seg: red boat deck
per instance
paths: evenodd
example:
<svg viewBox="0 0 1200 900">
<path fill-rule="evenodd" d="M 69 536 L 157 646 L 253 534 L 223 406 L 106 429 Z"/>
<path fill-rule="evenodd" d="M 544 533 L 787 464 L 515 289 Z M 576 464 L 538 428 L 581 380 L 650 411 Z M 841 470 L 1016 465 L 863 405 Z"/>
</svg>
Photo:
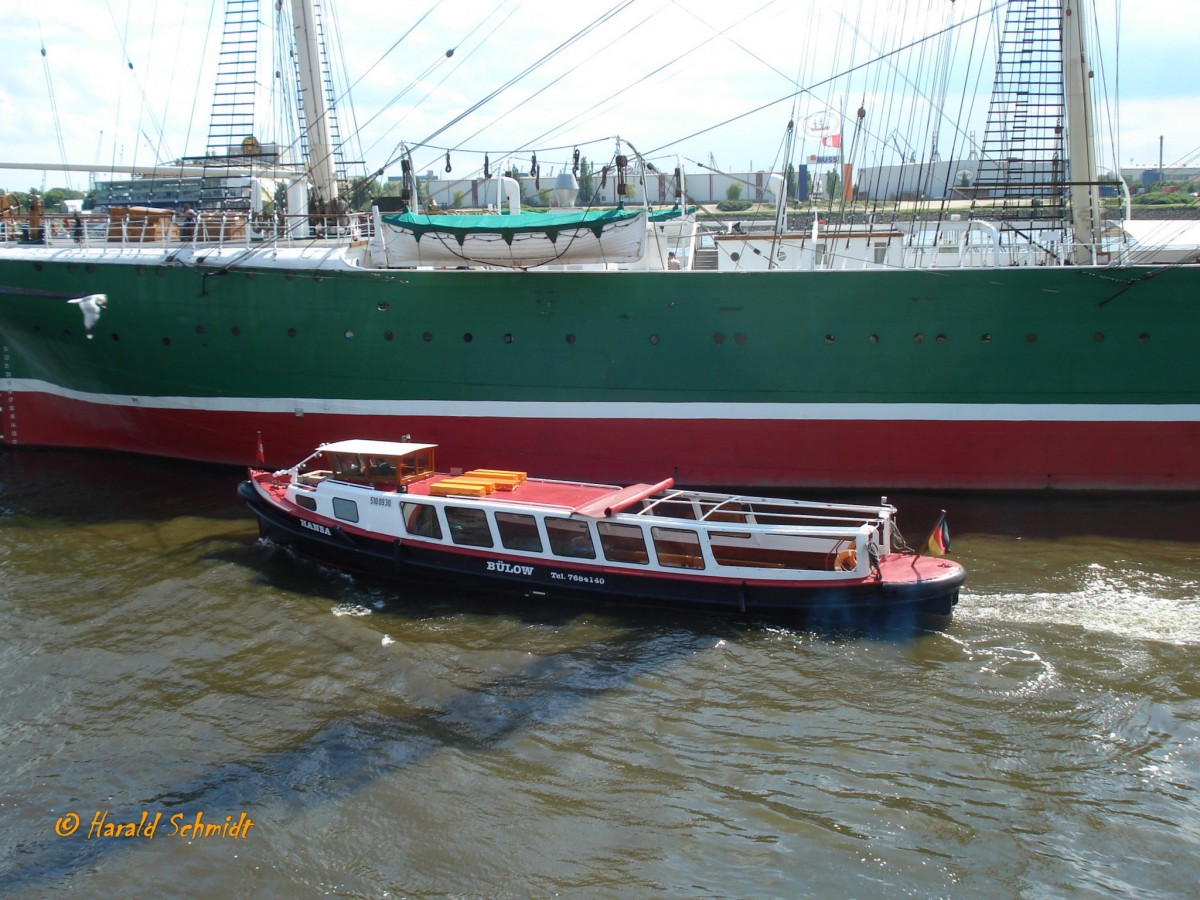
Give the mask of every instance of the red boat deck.
<svg viewBox="0 0 1200 900">
<path fill-rule="evenodd" d="M 624 488 L 588 484 L 546 480 L 528 479 L 508 489 L 500 489 L 488 494 L 489 499 L 510 503 L 559 507 L 572 510 L 622 492 Z M 432 485 L 455 479 L 470 481 L 468 475 L 456 476 L 437 474 L 407 485 L 408 494 L 432 496 Z"/>
</svg>

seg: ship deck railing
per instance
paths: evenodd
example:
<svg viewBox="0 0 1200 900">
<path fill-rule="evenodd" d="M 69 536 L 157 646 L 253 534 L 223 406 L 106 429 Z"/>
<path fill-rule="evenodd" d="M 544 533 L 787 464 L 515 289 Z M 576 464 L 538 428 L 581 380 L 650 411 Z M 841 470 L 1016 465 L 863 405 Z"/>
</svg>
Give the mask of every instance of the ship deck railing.
<svg viewBox="0 0 1200 900">
<path fill-rule="evenodd" d="M 20 244 L 64 247 L 73 246 L 96 248 L 175 248 L 191 246 L 214 247 L 306 246 L 323 241 L 345 243 L 370 239 L 374 224 L 367 213 L 320 216 L 254 216 L 243 211 L 203 212 L 196 221 L 190 222 L 177 215 L 148 215 L 140 212 L 121 215 L 97 214 L 63 215 L 7 215 L 0 222 L 0 245 Z"/>
<path fill-rule="evenodd" d="M 0 221 L 0 245 L 14 244 L 103 249 L 138 249 L 304 247 L 320 244 L 330 246 L 364 244 L 374 236 L 374 222 L 369 212 L 322 216 L 254 216 L 242 211 L 204 212 L 193 226 L 167 210 L 153 216 L 139 210 L 123 215 L 87 213 L 79 216 L 56 214 L 37 217 L 7 214 Z M 883 260 L 838 248 L 836 237 L 832 246 L 791 235 L 780 244 L 788 249 L 788 268 L 839 270 L 880 268 L 884 269 L 995 268 L 1069 265 L 1075 249 L 1062 229 L 1040 229 L 1032 222 L 1017 232 L 980 220 L 952 221 L 914 231 L 885 247 Z M 1110 238 L 1090 247 L 1096 265 L 1120 265 L 1129 263 L 1129 246 L 1122 240 Z M 701 235 L 690 269 L 719 269 L 715 254 Z M 770 232 L 748 230 L 742 234 L 749 239 L 770 239 Z"/>
</svg>

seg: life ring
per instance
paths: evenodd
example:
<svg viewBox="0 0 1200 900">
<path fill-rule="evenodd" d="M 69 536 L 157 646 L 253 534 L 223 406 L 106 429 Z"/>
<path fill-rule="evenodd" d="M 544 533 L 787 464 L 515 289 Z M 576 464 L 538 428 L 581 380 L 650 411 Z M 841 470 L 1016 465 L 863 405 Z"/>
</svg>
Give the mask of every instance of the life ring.
<svg viewBox="0 0 1200 900">
<path fill-rule="evenodd" d="M 840 571 L 854 571 L 857 567 L 857 554 L 854 548 L 849 548 L 839 552 L 835 560 L 835 570 Z"/>
</svg>

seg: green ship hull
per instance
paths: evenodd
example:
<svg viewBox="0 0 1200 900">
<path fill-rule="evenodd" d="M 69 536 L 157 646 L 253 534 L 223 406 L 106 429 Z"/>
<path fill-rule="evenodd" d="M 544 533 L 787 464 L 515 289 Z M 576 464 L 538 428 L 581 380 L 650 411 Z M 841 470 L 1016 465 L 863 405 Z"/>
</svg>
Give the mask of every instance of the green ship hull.
<svg viewBox="0 0 1200 900">
<path fill-rule="evenodd" d="M 1194 363 L 1199 329 L 1200 267 L 1028 267 L 897 270 L 710 272 L 371 270 L 335 250 L 277 250 L 243 264 L 240 251 L 26 247 L 0 251 L 0 339 L 3 345 L 3 443 L 13 446 L 76 446 L 239 464 L 252 463 L 260 435 L 269 462 L 293 459 L 317 443 L 346 437 L 413 438 L 440 443 L 447 464 L 519 467 L 562 477 L 623 481 L 672 475 L 687 483 L 716 485 L 1197 490 L 1200 486 L 1200 368 Z M 89 332 L 74 299 L 95 293 L 108 299 Z"/>
</svg>

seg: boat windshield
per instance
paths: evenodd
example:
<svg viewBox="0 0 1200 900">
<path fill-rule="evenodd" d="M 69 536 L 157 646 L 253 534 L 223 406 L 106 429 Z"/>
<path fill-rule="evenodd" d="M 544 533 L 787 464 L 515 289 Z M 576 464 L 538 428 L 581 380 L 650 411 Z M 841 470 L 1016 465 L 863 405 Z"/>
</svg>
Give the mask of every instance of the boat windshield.
<svg viewBox="0 0 1200 900">
<path fill-rule="evenodd" d="M 326 453 L 334 478 L 355 483 L 391 484 L 405 484 L 434 473 L 434 452 L 430 447 L 400 455 L 366 452 L 362 453 L 342 451 Z"/>
</svg>

